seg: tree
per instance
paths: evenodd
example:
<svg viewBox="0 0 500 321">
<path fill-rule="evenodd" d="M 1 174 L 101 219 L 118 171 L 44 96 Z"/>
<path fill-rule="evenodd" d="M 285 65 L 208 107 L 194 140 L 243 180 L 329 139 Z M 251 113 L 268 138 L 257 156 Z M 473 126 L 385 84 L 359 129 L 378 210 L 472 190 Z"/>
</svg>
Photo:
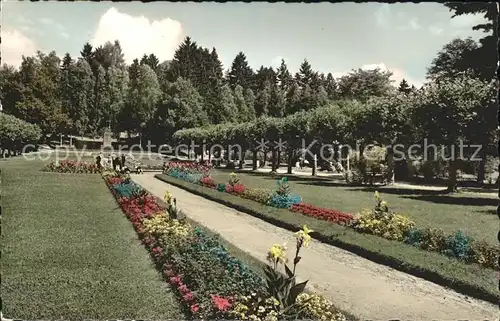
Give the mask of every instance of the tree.
<svg viewBox="0 0 500 321">
<path fill-rule="evenodd" d="M 290 115 L 295 113 L 301 110 L 301 94 L 302 96 L 301 90 L 297 82 L 293 81 L 289 90 L 286 96 L 286 102 L 285 115 Z"/>
<path fill-rule="evenodd" d="M 119 120 L 119 115 L 124 111 L 128 87 L 128 72 L 123 68 L 112 66 L 108 70 L 106 74 L 106 82 L 107 96 L 109 99 L 109 105 L 105 110 L 104 115 L 104 119 L 108 121 L 110 126 L 112 127 L 115 132 L 119 130 L 118 124 Z"/>
<path fill-rule="evenodd" d="M 254 92 L 249 88 L 245 89 L 244 90 L 244 97 L 248 112 L 248 120 L 251 121 L 255 119 L 256 117 L 255 107 L 256 99 Z"/>
<path fill-rule="evenodd" d="M 237 113 L 238 113 L 234 98 L 231 89 L 228 85 L 221 86 L 219 99 L 220 103 L 221 116 L 222 122 L 231 122 L 237 119 Z"/>
<path fill-rule="evenodd" d="M 272 86 L 272 87 L 269 106 L 268 107 L 268 112 L 269 116 L 274 117 L 283 117 L 285 113 L 286 100 L 286 96 L 285 92 L 278 87 L 278 85 L 277 85 Z"/>
<path fill-rule="evenodd" d="M 328 73 L 325 81 L 326 85 L 325 84 L 325 89 L 327 93 L 327 95 L 330 100 L 335 100 L 337 97 L 337 84 L 331 73 Z"/>
<path fill-rule="evenodd" d="M 265 81 L 262 89 L 257 93 L 256 98 L 255 106 L 256 116 L 259 117 L 263 116 L 268 115 L 269 109 L 269 105 L 271 101 L 271 97 L 272 89 L 271 85 L 269 81 Z"/>
<path fill-rule="evenodd" d="M 22 99 L 22 94 L 24 90 L 22 81 L 20 73 L 12 66 L 10 66 L 5 64 L 0 67 L 0 101 L 2 102 L 3 112 L 19 116 L 15 109 L 16 103 Z"/>
<path fill-rule="evenodd" d="M 398 91 L 402 93 L 409 94 L 412 90 L 408 83 L 405 79 L 402 79 L 402 80 L 399 85 L 398 90 Z"/>
<path fill-rule="evenodd" d="M 69 82 L 72 89 L 70 97 L 71 103 L 68 107 L 68 113 L 72 121 L 74 133 L 75 132 L 82 136 L 89 131 L 90 112 L 93 107 L 94 85 L 94 78 L 92 70 L 87 60 L 81 58 L 73 65 L 69 71 Z"/>
<path fill-rule="evenodd" d="M 427 71 L 427 78 L 433 81 L 439 81 L 443 79 L 447 79 L 461 75 L 478 75 L 480 71 L 478 65 L 473 63 L 474 56 L 479 46 L 478 43 L 470 38 L 464 39 L 456 38 L 444 46 L 442 50 L 438 52 L 437 56 L 433 60 Z"/>
<path fill-rule="evenodd" d="M 461 156 L 457 146 L 463 143 L 467 145 L 473 142 L 477 142 L 476 127 L 479 124 L 487 130 L 482 130 L 490 136 L 496 125 L 496 121 L 486 120 L 484 114 L 489 118 L 495 113 L 493 105 L 495 101 L 494 86 L 480 80 L 465 75 L 426 85 L 419 98 L 419 103 L 412 113 L 413 127 L 421 143 L 425 137 L 429 139 L 436 145 L 445 146 L 448 153 L 447 157 L 441 159 L 448 161 L 449 175 L 448 190 L 453 193 L 457 188 L 456 178 L 458 161 Z"/>
<path fill-rule="evenodd" d="M 107 118 L 112 114 L 109 110 L 110 106 L 110 101 L 108 93 L 107 83 L 106 78 L 106 69 L 101 65 L 99 65 L 95 74 L 93 105 L 90 110 L 89 117 L 90 127 L 93 135 L 98 135 L 100 129 L 107 127 L 110 123 L 111 119 Z"/>
<path fill-rule="evenodd" d="M 497 59 L 496 54 L 498 34 L 498 7 L 496 2 L 446 2 L 445 6 L 454 13 L 452 18 L 463 15 L 472 14 L 482 14 L 487 21 L 486 23 L 476 25 L 471 29 L 475 30 L 479 30 L 489 34 L 478 41 L 482 45 L 471 52 L 470 63 L 471 65 L 481 79 L 487 81 L 491 80 L 494 76 L 497 68 Z"/>
<path fill-rule="evenodd" d="M 235 120 L 238 122 L 246 122 L 251 120 L 250 112 L 245 99 L 244 91 L 243 87 L 237 85 L 234 90 L 234 100 L 237 112 L 237 116 Z"/>
<path fill-rule="evenodd" d="M 231 68 L 228 75 L 228 80 L 230 87 L 234 89 L 238 85 L 242 86 L 245 89 L 253 87 L 254 79 L 254 74 L 253 70 L 249 66 L 245 55 L 243 52 L 239 52 L 233 61 Z"/>
<path fill-rule="evenodd" d="M 158 58 L 152 53 L 149 55 L 144 54 L 140 61 L 141 66 L 142 65 L 144 64 L 148 65 L 158 76 L 158 68 L 160 63 Z"/>
<path fill-rule="evenodd" d="M 94 62 L 94 54 L 92 45 L 89 45 L 91 44 L 87 42 L 83 47 L 82 51 L 80 53 L 82 58 L 86 60 L 88 64 L 92 67 Z"/>
<path fill-rule="evenodd" d="M 307 60 L 308 59 L 304 59 L 304 60 L 301 64 L 299 71 L 295 76 L 295 79 L 301 89 L 304 89 L 306 85 L 311 86 L 312 81 L 315 76 L 315 74 L 310 64 Z"/>
<path fill-rule="evenodd" d="M 181 77 L 184 79 L 189 80 L 195 85 L 199 82 L 195 78 L 196 59 L 197 53 L 199 50 L 198 46 L 190 37 L 186 37 L 175 52 L 174 57 L 172 61 L 172 65 L 170 69 L 171 75 L 169 80 L 173 82 L 178 78 Z"/>
<path fill-rule="evenodd" d="M 277 72 L 277 79 L 278 85 L 281 90 L 286 93 L 289 89 L 291 85 L 293 78 L 288 69 L 284 59 L 282 59 L 281 62 L 280 67 L 278 67 Z"/>
<path fill-rule="evenodd" d="M 140 135 L 142 144 L 142 135 L 146 126 L 152 118 L 154 116 L 156 104 L 160 98 L 161 92 L 157 77 L 153 70 L 148 65 L 142 65 L 137 68 L 137 81 L 131 81 L 128 92 L 127 107 L 130 113 L 132 123 L 130 124 L 134 127 L 128 129 L 137 130 Z"/>
<path fill-rule="evenodd" d="M 363 102 L 374 96 L 380 97 L 388 94 L 393 91 L 391 76 L 392 76 L 392 72 L 388 71 L 381 71 L 379 68 L 371 70 L 364 70 L 362 69 L 354 70 L 347 75 L 341 77 L 338 82 L 339 93 L 341 97 L 349 99 L 356 99 Z"/>
<path fill-rule="evenodd" d="M 203 109 L 203 99 L 191 82 L 182 78 L 178 78 L 176 82 L 170 84 L 166 92 L 163 94 L 162 101 L 157 108 L 154 119 L 155 124 L 152 126 L 156 128 L 156 137 L 163 139 L 171 137 L 175 131 L 182 129 L 204 126 L 209 123 L 208 117 Z"/>
</svg>

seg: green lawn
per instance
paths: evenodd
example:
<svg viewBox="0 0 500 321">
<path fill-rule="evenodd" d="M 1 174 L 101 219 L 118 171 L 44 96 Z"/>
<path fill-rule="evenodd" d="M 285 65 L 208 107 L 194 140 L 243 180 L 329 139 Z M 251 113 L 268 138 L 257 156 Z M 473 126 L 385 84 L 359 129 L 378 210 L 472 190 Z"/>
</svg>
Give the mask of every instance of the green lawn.
<svg viewBox="0 0 500 321">
<path fill-rule="evenodd" d="M 155 269 L 146 249 L 141 245 L 132 226 L 121 211 L 99 175 L 82 175 L 46 173 L 40 172 L 43 161 L 26 161 L 20 158 L 0 162 L 1 175 L 2 237 L 2 308 L 4 317 L 22 319 L 80 319 L 84 317 L 91 319 L 185 319 L 177 299 Z"/>
<path fill-rule="evenodd" d="M 428 227 L 441 228 L 447 232 L 452 233 L 459 229 L 463 230 L 466 234 L 478 239 L 482 239 L 492 244 L 497 244 L 498 220 L 496 213 L 498 202 L 496 195 L 490 196 L 474 193 L 461 193 L 454 195 L 438 194 L 432 191 L 393 189 L 383 189 L 380 194 L 389 204 L 390 208 L 399 213 L 406 215 L 416 222 L 418 227 Z M 289 178 L 293 192 L 301 196 L 305 202 L 318 206 L 353 213 L 359 212 L 363 208 L 373 208 L 374 204 L 373 189 L 348 186 L 322 179 L 295 176 Z M 276 189 L 276 178 L 258 173 L 250 173 L 239 173 L 240 182 L 250 187 L 255 187 Z M 217 183 L 227 182 L 230 171 L 222 170 L 212 170 L 211 175 Z"/>
</svg>

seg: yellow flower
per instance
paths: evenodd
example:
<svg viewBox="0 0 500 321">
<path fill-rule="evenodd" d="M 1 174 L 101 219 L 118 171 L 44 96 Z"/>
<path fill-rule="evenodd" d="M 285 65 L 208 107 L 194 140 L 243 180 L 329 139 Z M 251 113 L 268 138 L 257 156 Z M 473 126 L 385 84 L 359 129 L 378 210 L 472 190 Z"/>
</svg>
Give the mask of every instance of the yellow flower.
<svg viewBox="0 0 500 321">
<path fill-rule="evenodd" d="M 375 199 L 379 200 L 380 198 L 379 192 L 377 191 L 375 191 L 374 195 Z"/>
<path fill-rule="evenodd" d="M 166 203 L 170 203 L 170 201 L 172 197 L 171 192 L 170 194 L 167 190 L 164 195 L 164 199 Z"/>
<path fill-rule="evenodd" d="M 280 263 L 284 263 L 287 261 L 286 252 L 286 246 L 284 245 L 274 244 L 270 249 L 268 252 L 267 256 L 267 260 L 272 263 L 278 262 Z"/>
<path fill-rule="evenodd" d="M 295 234 L 298 244 L 301 246 L 307 247 L 311 240 L 311 236 L 308 234 L 315 231 L 309 229 L 307 226 L 308 225 L 304 225 L 302 230 L 300 230 L 297 232 Z"/>
</svg>

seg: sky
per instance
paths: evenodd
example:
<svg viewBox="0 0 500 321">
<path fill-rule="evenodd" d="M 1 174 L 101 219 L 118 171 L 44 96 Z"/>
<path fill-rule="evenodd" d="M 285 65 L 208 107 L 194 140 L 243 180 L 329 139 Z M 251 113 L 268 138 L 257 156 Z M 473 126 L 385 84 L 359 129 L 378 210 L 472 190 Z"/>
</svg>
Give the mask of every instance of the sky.
<svg viewBox="0 0 500 321">
<path fill-rule="evenodd" d="M 282 58 L 286 61 L 289 70 L 295 73 L 304 59 L 308 60 L 314 69 L 339 77 L 356 68 L 370 69 L 377 68 L 392 71 L 395 84 L 404 79 L 418 87 L 425 81 L 426 69 L 439 50 L 453 39 L 471 37 L 476 40 L 486 35 L 480 31 L 472 31 L 472 26 L 485 20 L 480 16 L 470 15 L 452 18 L 452 13 L 440 3 L 401 4 L 365 3 L 316 3 L 312 4 L 260 3 L 179 3 L 159 2 L 155 3 L 83 2 L 46 2 L 2 1 L 1 52 L 1 62 L 19 66 L 23 55 L 32 55 L 38 50 L 45 52 L 55 51 L 61 58 L 67 51 L 76 58 L 86 41 L 95 46 L 119 39 L 128 63 L 146 53 L 154 53 L 161 61 L 171 59 L 177 46 L 188 35 L 200 45 L 209 48 L 215 47 L 225 67 L 229 68 L 237 53 L 243 50 L 251 67 L 257 69 L 262 65 L 278 67 Z"/>
</svg>

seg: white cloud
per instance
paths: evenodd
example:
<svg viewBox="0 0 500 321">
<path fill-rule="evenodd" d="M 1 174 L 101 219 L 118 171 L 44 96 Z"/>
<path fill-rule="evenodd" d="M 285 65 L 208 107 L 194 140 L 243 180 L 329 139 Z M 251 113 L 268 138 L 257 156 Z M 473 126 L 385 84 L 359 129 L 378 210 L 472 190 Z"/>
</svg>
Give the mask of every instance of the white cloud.
<svg viewBox="0 0 500 321">
<path fill-rule="evenodd" d="M 485 23 L 486 21 L 482 15 L 481 15 L 465 14 L 467 15 L 463 15 L 452 18 L 449 23 L 451 27 L 461 29 L 468 29 L 478 24 Z"/>
<path fill-rule="evenodd" d="M 47 25 L 51 25 L 55 23 L 52 19 L 44 17 L 37 19 L 42 23 Z"/>
<path fill-rule="evenodd" d="M 403 78 L 408 82 L 410 86 L 413 85 L 418 88 L 419 88 L 423 85 L 423 81 L 416 80 L 411 77 L 407 75 L 405 71 L 399 68 L 392 67 L 388 67 L 383 63 L 379 63 L 377 64 L 367 64 L 362 66 L 361 69 L 366 70 L 373 70 L 378 68 L 382 71 L 390 71 L 394 74 L 390 77 L 393 81 L 392 85 L 398 87 Z M 332 74 L 335 79 L 339 78 L 346 75 L 351 72 L 333 72 Z"/>
<path fill-rule="evenodd" d="M 69 34 L 63 31 L 63 32 L 60 33 L 60 36 L 63 38 L 68 39 L 70 37 Z"/>
<path fill-rule="evenodd" d="M 417 30 L 421 29 L 421 26 L 417 18 L 414 17 L 404 24 L 398 27 L 399 30 Z"/>
<path fill-rule="evenodd" d="M 12 29 L 8 29 L 2 28 L 1 33 L 2 42 L 1 51 L 1 56 L 2 64 L 6 63 L 18 67 L 22 64 L 22 56 L 30 56 L 35 54 L 37 50 L 36 44 L 29 38 L 17 30 Z"/>
<path fill-rule="evenodd" d="M 384 63 L 380 63 L 378 64 L 370 64 L 364 65 L 360 68 L 366 70 L 372 70 L 378 68 L 382 71 L 391 71 L 393 74 L 390 79 L 394 81 L 393 84 L 394 86 L 398 86 L 400 82 L 404 79 L 411 85 L 413 85 L 418 88 L 420 88 L 423 84 L 423 82 L 412 78 L 413 77 L 408 76 L 405 71 L 399 68 L 391 67 L 387 67 Z"/>
<path fill-rule="evenodd" d="M 436 36 L 442 34 L 442 32 L 445 30 L 442 28 L 434 25 L 430 25 L 432 26 L 429 26 L 429 30 L 431 34 L 436 35 Z"/>
<path fill-rule="evenodd" d="M 125 61 L 130 64 L 134 59 L 139 58 L 146 53 L 154 53 L 161 61 L 171 59 L 178 45 L 182 40 L 182 27 L 180 22 L 169 18 L 151 21 L 147 18 L 143 16 L 133 16 L 120 12 L 115 8 L 111 8 L 101 17 L 97 29 L 90 42 L 94 46 L 102 45 L 108 41 L 118 40 L 122 47 L 124 54 Z"/>
<path fill-rule="evenodd" d="M 380 6 L 380 7 L 375 13 L 376 21 L 378 25 L 383 26 L 387 25 L 388 24 L 388 20 L 390 13 L 390 9 L 389 4 L 385 3 Z"/>
</svg>

